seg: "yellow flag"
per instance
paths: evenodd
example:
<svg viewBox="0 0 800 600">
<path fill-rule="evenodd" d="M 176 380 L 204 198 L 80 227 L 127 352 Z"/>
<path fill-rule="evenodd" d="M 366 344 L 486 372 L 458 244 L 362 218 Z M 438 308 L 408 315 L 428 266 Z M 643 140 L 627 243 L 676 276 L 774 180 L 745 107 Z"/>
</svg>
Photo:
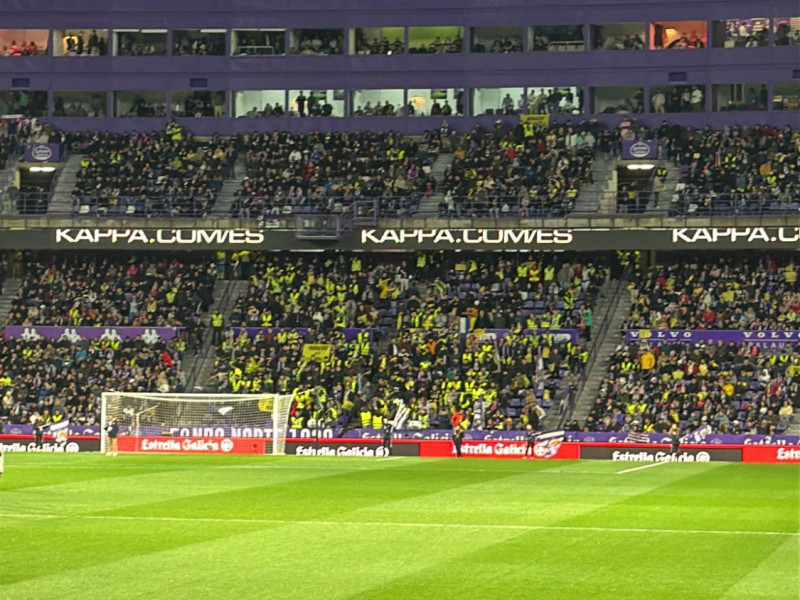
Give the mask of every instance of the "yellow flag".
<svg viewBox="0 0 800 600">
<path fill-rule="evenodd" d="M 332 344 L 304 344 L 302 351 L 302 358 L 306 360 L 315 360 L 319 361 L 327 359 L 331 356 L 332 350 Z"/>
<path fill-rule="evenodd" d="M 655 357 L 652 352 L 645 352 L 641 357 L 641 366 L 642 370 L 648 370 L 652 369 L 655 365 Z"/>
<path fill-rule="evenodd" d="M 536 129 L 541 128 L 545 128 L 549 126 L 549 115 L 521 115 L 520 119 L 523 127 L 525 137 L 532 137 L 535 133 Z"/>
</svg>

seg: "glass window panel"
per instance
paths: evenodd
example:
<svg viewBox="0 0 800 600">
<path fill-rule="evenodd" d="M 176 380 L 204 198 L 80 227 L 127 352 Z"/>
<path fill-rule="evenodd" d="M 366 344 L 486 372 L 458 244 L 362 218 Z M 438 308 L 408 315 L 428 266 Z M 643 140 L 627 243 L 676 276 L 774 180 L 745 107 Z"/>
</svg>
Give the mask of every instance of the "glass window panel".
<svg viewBox="0 0 800 600">
<path fill-rule="evenodd" d="M 162 91 L 118 91 L 114 93 L 114 109 L 116 117 L 162 117 L 166 116 L 166 93 Z"/>
<path fill-rule="evenodd" d="M 54 99 L 53 116 L 60 117 L 106 117 L 107 92 L 103 91 L 56 91 L 53 93 Z"/>
<path fill-rule="evenodd" d="M 172 92 L 171 99 L 172 113 L 173 117 L 222 117 L 226 116 L 226 108 L 225 104 L 226 95 L 224 91 L 187 91 L 185 92 Z"/>
<path fill-rule="evenodd" d="M 345 117 L 345 90 L 305 90 L 289 90 L 289 106 L 290 116 L 297 117 Z"/>
<path fill-rule="evenodd" d="M 283 29 L 239 29 L 232 32 L 232 45 L 231 52 L 233 56 L 264 56 L 285 55 L 285 49 L 286 31 Z"/>
<path fill-rule="evenodd" d="M 409 28 L 409 53 L 414 54 L 434 54 L 457 53 L 462 52 L 463 38 L 463 28 L 455 26 L 439 26 L 437 27 L 413 27 Z"/>
<path fill-rule="evenodd" d="M 26 57 L 43 56 L 47 55 L 49 34 L 49 30 L 43 29 L 0 29 L 0 56 L 7 57 Z"/>
<path fill-rule="evenodd" d="M 508 88 L 477 88 L 473 90 L 472 101 L 472 107 L 473 115 L 510 115 L 524 113 L 525 97 L 525 88 L 519 87 L 510 87 Z"/>
<path fill-rule="evenodd" d="M 226 47 L 226 33 L 224 30 L 206 29 L 199 29 L 189 30 L 184 29 L 180 30 L 174 30 L 172 34 L 173 52 L 173 56 L 224 56 Z"/>
<path fill-rule="evenodd" d="M 713 110 L 718 112 L 741 111 L 757 111 L 766 110 L 768 97 L 767 88 L 766 84 L 721 84 L 713 86 Z"/>
<path fill-rule="evenodd" d="M 380 116 L 384 117 L 403 116 L 404 99 L 404 91 L 396 89 L 376 89 L 374 90 L 353 90 L 352 116 Z"/>
<path fill-rule="evenodd" d="M 108 52 L 108 29 L 76 28 L 54 30 L 53 49 L 54 56 L 105 56 Z"/>
<path fill-rule="evenodd" d="M 703 49 L 707 47 L 707 25 L 705 21 L 663 21 L 650 23 L 650 50 Z"/>
<path fill-rule="evenodd" d="M 644 89 L 641 87 L 598 87 L 594 89 L 594 103 L 593 112 L 596 114 L 617 114 L 640 113 L 644 112 Z"/>
<path fill-rule="evenodd" d="M 609 24 L 590 25 L 590 37 L 593 50 L 643 50 L 645 47 L 644 41 L 645 37 L 645 23 L 607 23 Z"/>
<path fill-rule="evenodd" d="M 463 116 L 463 109 L 464 89 L 441 89 L 419 88 L 419 89 L 408 89 L 407 112 L 409 116 Z"/>
<path fill-rule="evenodd" d="M 523 30 L 521 27 L 476 27 L 472 29 L 472 42 L 471 51 L 477 53 L 515 53 L 523 51 L 523 40 L 522 42 Z"/>
<path fill-rule="evenodd" d="M 252 118 L 262 117 L 283 116 L 285 113 L 285 90 L 249 90 L 247 91 L 238 91 L 234 93 L 234 116 Z"/>
</svg>

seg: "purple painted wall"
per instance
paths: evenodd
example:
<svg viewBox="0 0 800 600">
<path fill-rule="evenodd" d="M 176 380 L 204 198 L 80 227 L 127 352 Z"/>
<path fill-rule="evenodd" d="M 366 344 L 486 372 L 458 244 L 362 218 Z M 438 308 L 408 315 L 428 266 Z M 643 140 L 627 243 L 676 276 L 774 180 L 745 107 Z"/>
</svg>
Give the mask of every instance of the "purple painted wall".
<svg viewBox="0 0 800 600">
<path fill-rule="evenodd" d="M 0 58 L 0 91 L 11 89 L 13 78 L 29 78 L 29 90 L 147 90 L 186 91 L 191 77 L 206 78 L 208 90 L 301 89 L 489 88 L 502 87 L 583 86 L 587 106 L 594 86 L 642 86 L 649 98 L 649 87 L 669 84 L 670 74 L 683 74 L 685 79 L 677 85 L 704 85 L 709 98 L 714 84 L 768 83 L 770 107 L 774 83 L 800 82 L 800 46 L 774 47 L 771 29 L 768 47 L 732 49 L 714 48 L 680 51 L 602 51 L 505 54 L 469 54 L 469 28 L 476 26 L 527 26 L 555 24 L 583 24 L 587 43 L 591 24 L 685 20 L 705 20 L 710 38 L 713 20 L 754 17 L 800 17 L 800 7 L 795 0 L 754 3 L 746 1 L 710 0 L 688 4 L 670 4 L 648 1 L 619 0 L 613 3 L 572 0 L 537 2 L 517 0 L 441 0 L 435 3 L 413 0 L 399 4 L 393 0 L 352 0 L 333 3 L 328 0 L 204 0 L 186 1 L 128 0 L 4 0 L 0 4 L 0 20 L 3 28 L 55 29 L 70 28 L 148 28 L 179 29 L 212 28 L 230 30 L 238 28 L 342 28 L 348 37 L 353 27 L 457 25 L 465 28 L 465 52 L 447 55 L 223 57 L 66 57 Z M 276 119 L 187 119 L 198 133 L 284 128 L 300 131 L 318 128 L 371 128 L 418 132 L 439 123 L 439 118 L 301 120 L 287 117 Z M 698 125 L 771 123 L 800 126 L 800 112 L 765 111 L 666 115 L 670 121 Z M 64 129 L 100 128 L 123 131 L 163 125 L 163 119 L 101 119 L 51 118 Z M 459 129 L 476 121 L 471 117 L 449 119 Z M 661 122 L 662 115 L 641 115 L 642 122 Z M 108 94 L 108 114 L 113 114 L 113 94 Z M 602 115 L 602 120 L 619 121 L 615 115 Z M 495 117 L 481 117 L 481 121 L 493 122 Z"/>
</svg>

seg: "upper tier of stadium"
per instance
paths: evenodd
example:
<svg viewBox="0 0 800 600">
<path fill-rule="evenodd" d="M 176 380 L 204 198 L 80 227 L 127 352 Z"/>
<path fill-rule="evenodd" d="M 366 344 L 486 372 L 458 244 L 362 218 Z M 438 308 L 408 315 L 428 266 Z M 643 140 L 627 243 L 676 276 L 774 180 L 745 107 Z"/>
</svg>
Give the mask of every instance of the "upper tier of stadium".
<svg viewBox="0 0 800 600">
<path fill-rule="evenodd" d="M 247 226 L 291 227 L 304 222 L 335 231 L 352 229 L 355 219 L 426 219 L 507 222 L 543 219 L 556 224 L 558 219 L 616 215 L 620 218 L 675 220 L 703 217 L 767 217 L 785 219 L 800 211 L 800 130 L 765 126 L 693 129 L 665 123 L 652 129 L 634 119 L 624 119 L 613 128 L 594 121 L 526 127 L 521 123 L 487 129 L 479 126 L 460 134 L 445 126 L 421 138 L 368 131 L 257 134 L 199 137 L 171 121 L 164 130 L 121 134 L 95 132 L 67 133 L 29 122 L 4 138 L 5 176 L 18 182 L 5 189 L 4 211 L 19 214 L 111 223 L 113 219 L 215 222 L 226 220 Z M 68 159 L 49 167 L 37 166 L 30 147 L 44 148 Z M 632 156 L 638 143 L 648 157 Z"/>
</svg>

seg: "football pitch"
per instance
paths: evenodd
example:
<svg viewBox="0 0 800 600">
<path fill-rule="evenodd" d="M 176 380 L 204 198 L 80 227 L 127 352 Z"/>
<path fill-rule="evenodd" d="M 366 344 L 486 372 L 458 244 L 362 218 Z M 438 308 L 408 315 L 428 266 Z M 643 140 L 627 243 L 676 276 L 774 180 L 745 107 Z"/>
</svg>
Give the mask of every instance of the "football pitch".
<svg viewBox="0 0 800 600">
<path fill-rule="evenodd" d="M 642 465 L 593 461 L 453 460 L 203 456 L 131 456 L 8 454 L 0 489 L 0 598 L 9 600 L 70 599 L 226 600 L 275 599 L 476 599 L 797 600 L 800 592 L 800 468 L 791 465 L 667 464 L 621 473 Z"/>
</svg>

